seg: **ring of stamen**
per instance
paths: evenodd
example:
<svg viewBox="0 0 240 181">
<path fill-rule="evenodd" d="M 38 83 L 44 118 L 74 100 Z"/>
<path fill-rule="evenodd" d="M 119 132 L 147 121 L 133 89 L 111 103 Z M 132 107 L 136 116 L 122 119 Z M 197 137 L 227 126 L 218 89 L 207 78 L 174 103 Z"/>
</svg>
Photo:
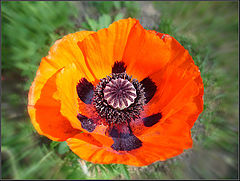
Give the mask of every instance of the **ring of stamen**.
<svg viewBox="0 0 240 181">
<path fill-rule="evenodd" d="M 139 81 L 129 76 L 125 73 L 113 73 L 105 78 L 101 79 L 99 83 L 96 87 L 94 91 L 93 104 L 95 106 L 96 110 L 102 118 L 105 118 L 108 123 L 131 122 L 129 121 L 134 120 L 139 117 L 145 103 L 144 89 L 141 83 L 137 82 Z"/>
</svg>

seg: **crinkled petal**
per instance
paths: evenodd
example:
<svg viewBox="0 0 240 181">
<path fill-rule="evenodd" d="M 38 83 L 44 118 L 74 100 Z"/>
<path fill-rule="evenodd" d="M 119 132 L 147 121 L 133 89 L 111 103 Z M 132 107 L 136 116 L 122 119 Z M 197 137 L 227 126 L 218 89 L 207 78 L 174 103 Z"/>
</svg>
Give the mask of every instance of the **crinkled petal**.
<svg viewBox="0 0 240 181">
<path fill-rule="evenodd" d="M 173 63 L 168 65 L 161 71 L 150 76 L 151 79 L 155 82 L 157 86 L 157 90 L 151 101 L 145 106 L 145 114 L 149 115 L 155 114 L 160 112 L 165 119 L 173 114 L 182 108 L 186 104 L 190 102 L 193 98 L 197 99 L 196 104 L 202 103 L 203 91 L 203 84 L 198 67 L 194 64 L 192 59 L 190 55 L 189 55 L 185 57 L 185 60 L 181 64 L 177 66 Z"/>
<path fill-rule="evenodd" d="M 154 31 L 150 31 L 146 30 L 138 23 L 136 23 L 129 33 L 129 37 L 124 51 L 123 60 L 127 66 L 126 72 L 136 78 L 140 81 L 154 73 L 159 71 L 163 68 L 169 63 L 178 57 L 182 56 L 184 54 L 185 50 L 176 40 L 171 38 L 168 36 L 164 36 L 164 38 L 158 34 Z"/>
<path fill-rule="evenodd" d="M 129 34 L 132 28 L 137 22 L 137 20 L 130 18 L 121 20 L 115 22 L 108 27 L 100 30 L 84 39 L 83 41 L 78 43 L 78 45 L 82 51 L 85 58 L 85 61 L 88 68 L 94 76 L 96 80 L 103 78 L 110 74 L 115 61 L 122 61 L 123 55 L 127 42 Z"/>
<path fill-rule="evenodd" d="M 28 111 L 30 115 L 32 123 L 37 131 L 41 134 L 45 134 L 41 127 L 42 127 L 42 120 L 38 120 L 39 116 L 35 115 L 43 110 L 44 105 L 52 105 L 55 110 L 51 109 L 52 111 L 52 115 L 59 116 L 57 119 L 62 119 L 61 116 L 59 107 L 60 105 L 58 101 L 54 97 L 56 93 L 50 91 L 57 89 L 55 82 L 56 73 L 65 66 L 72 63 L 76 63 L 76 64 L 88 78 L 94 80 L 83 61 L 83 56 L 77 44 L 78 41 L 82 41 L 86 36 L 92 33 L 93 32 L 83 31 L 71 34 L 67 35 L 61 39 L 56 41 L 49 51 L 49 55 L 43 58 L 41 62 L 35 78 L 30 88 L 28 96 Z M 52 137 L 54 140 L 61 139 L 49 134 L 48 137 Z M 49 89 L 49 93 L 47 94 L 48 91 L 42 93 L 43 89 Z M 47 96 L 48 101 L 44 102 L 40 99 L 46 99 Z M 36 109 L 36 105 L 38 105 L 38 110 Z M 43 106 L 39 106 L 40 102 Z M 52 78 L 51 81 L 48 79 Z M 47 84 L 48 80 L 50 83 Z M 50 96 L 50 92 L 52 93 Z M 46 119 L 47 117 L 43 118 Z"/>
<path fill-rule="evenodd" d="M 65 116 L 70 122 L 73 127 L 77 129 L 82 129 L 80 130 L 87 131 L 85 130 L 84 130 L 80 121 L 77 117 L 79 113 L 91 119 L 92 119 L 96 120 L 98 115 L 96 117 L 97 112 L 92 104 L 86 104 L 80 100 L 78 96 L 76 87 L 78 83 L 81 78 L 84 78 L 84 74 L 80 71 L 77 68 L 75 64 L 69 64 L 69 65 L 63 68 L 58 75 L 56 83 L 57 83 L 58 91 L 58 98 L 61 102 L 61 114 Z M 97 125 L 98 129 L 94 130 L 94 133 L 98 132 L 100 134 L 105 134 L 105 131 L 106 127 L 104 126 Z"/>
<path fill-rule="evenodd" d="M 32 84 L 29 91 L 28 102 L 29 105 L 34 105 L 39 98 L 41 90 L 44 85 L 49 78 L 60 69 L 67 65 L 68 64 L 74 63 L 80 67 L 85 67 L 81 69 L 89 78 L 89 80 L 93 80 L 93 78 L 89 73 L 84 62 L 82 53 L 77 44 L 78 41 L 82 41 L 86 36 L 93 33 L 94 32 L 86 31 L 80 31 L 82 32 L 78 32 L 64 36 L 62 39 L 56 41 L 52 47 L 50 48 L 49 55 L 45 57 L 42 58 L 40 65 L 33 83 Z"/>
<path fill-rule="evenodd" d="M 61 105 L 60 101 L 53 99 L 54 95 L 57 91 L 56 82 L 56 78 L 59 73 L 59 71 L 56 73 L 50 78 L 48 80 L 44 85 L 41 91 L 40 97 L 37 101 L 35 105 L 28 105 L 28 111 L 30 115 L 31 120 L 35 128 L 39 133 L 39 134 L 44 135 L 51 139 L 55 141 L 64 141 L 68 138 L 71 137 L 80 132 L 80 130 L 74 129 L 69 122 L 60 112 Z"/>
<path fill-rule="evenodd" d="M 162 160 L 162 161 L 173 156 L 175 156 L 183 152 L 183 149 L 177 146 L 169 144 L 168 145 L 154 144 L 156 141 L 152 142 L 152 140 L 146 140 L 140 148 L 129 151 L 121 151 L 117 152 L 110 147 L 112 143 L 111 140 L 106 139 L 102 138 L 97 139 L 93 136 L 89 134 L 90 135 L 83 135 L 79 134 L 71 138 L 68 139 L 67 142 L 71 150 L 81 158 L 85 160 L 93 163 L 104 164 L 109 164 L 113 163 L 130 165 L 135 166 L 145 166 L 150 164 L 156 161 Z M 185 142 L 185 148 L 191 146 L 192 142 Z M 152 139 L 153 137 L 149 138 Z"/>
</svg>

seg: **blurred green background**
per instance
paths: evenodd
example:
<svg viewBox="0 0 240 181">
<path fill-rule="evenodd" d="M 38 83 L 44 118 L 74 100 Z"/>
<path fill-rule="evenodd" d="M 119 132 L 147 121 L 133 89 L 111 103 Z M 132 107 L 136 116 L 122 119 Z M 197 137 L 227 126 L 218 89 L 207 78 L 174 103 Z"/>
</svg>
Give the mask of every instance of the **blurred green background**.
<svg viewBox="0 0 240 181">
<path fill-rule="evenodd" d="M 140 179 L 195 179 L 238 178 L 238 107 L 238 2 L 144 2 L 117 1 L 109 2 L 70 2 L 48 2 L 44 1 L 34 2 L 12 2 L 1 2 L 2 29 L 1 56 L 2 73 L 1 78 L 2 91 L 1 120 L 1 170 L 2 178 L 15 179 Z M 191 54 L 195 62 L 200 68 L 205 87 L 204 102 L 204 110 L 192 129 L 192 134 L 194 141 L 194 147 L 181 155 L 163 162 L 159 162 L 143 167 L 135 167 L 115 164 L 103 165 L 83 161 L 71 152 L 65 142 L 53 142 L 45 137 L 38 135 L 31 124 L 26 110 L 28 89 L 35 76 L 41 57 L 46 56 L 51 45 L 58 39 L 69 33 L 84 30 L 97 30 L 107 27 L 115 20 L 129 17 L 137 18 L 146 29 L 150 29 L 169 34 L 177 39 Z"/>
</svg>

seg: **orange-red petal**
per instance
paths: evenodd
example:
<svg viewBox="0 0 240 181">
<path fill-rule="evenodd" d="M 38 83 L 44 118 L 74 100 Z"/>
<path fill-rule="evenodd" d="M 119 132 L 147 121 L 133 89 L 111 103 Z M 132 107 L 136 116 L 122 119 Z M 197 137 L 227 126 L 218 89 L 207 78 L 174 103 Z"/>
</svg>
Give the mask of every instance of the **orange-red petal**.
<svg viewBox="0 0 240 181">
<path fill-rule="evenodd" d="M 123 61 L 126 63 L 127 67 L 126 72 L 136 78 L 140 81 L 152 74 L 159 71 L 163 68 L 170 62 L 176 58 L 176 56 L 182 56 L 186 50 L 182 46 L 178 44 L 172 39 L 166 41 L 167 37 L 163 38 L 154 31 L 150 31 L 146 30 L 138 23 L 136 23 L 129 33 L 129 37 L 126 45 L 123 57 Z"/>
<path fill-rule="evenodd" d="M 81 158 L 85 160 L 89 161 L 93 163 L 108 164 L 115 163 L 120 164 L 124 164 L 136 166 L 143 166 L 148 165 L 156 161 L 162 160 L 162 161 L 173 156 L 175 156 L 183 152 L 183 149 L 191 146 L 192 142 L 188 139 L 181 143 L 182 147 L 174 144 L 168 143 L 166 144 L 162 142 L 164 144 L 153 144 L 157 142 L 150 139 L 156 138 L 159 139 L 157 136 L 153 135 L 149 136 L 150 140 L 146 138 L 139 138 L 145 140 L 140 148 L 130 151 L 120 151 L 118 152 L 109 147 L 113 144 L 110 140 L 102 138 L 98 139 L 91 135 L 82 135 L 80 134 L 68 139 L 67 142 L 71 150 Z M 167 139 L 171 141 L 171 138 Z M 175 143 L 180 139 L 177 139 Z M 187 138 L 189 137 L 184 137 Z"/>
<path fill-rule="evenodd" d="M 92 104 L 86 104 L 79 99 L 77 92 L 76 87 L 78 83 L 81 78 L 84 78 L 84 74 L 80 71 L 77 68 L 74 63 L 73 63 L 64 67 L 59 73 L 57 77 L 56 83 L 58 90 L 57 95 L 55 95 L 56 98 L 61 101 L 61 109 L 60 111 L 62 115 L 66 117 L 74 128 L 83 130 L 85 132 L 87 131 L 82 128 L 81 122 L 77 117 L 78 113 L 79 114 L 83 115 L 91 119 L 100 119 L 99 118 L 98 114 L 96 118 L 95 113 L 97 114 L 96 111 Z M 104 135 L 106 127 L 102 125 L 99 125 L 94 131 L 94 133 L 96 133 Z"/>
<path fill-rule="evenodd" d="M 81 51 L 77 45 L 77 41 L 81 41 L 88 35 L 93 33 L 94 32 L 86 31 L 80 31 L 82 32 L 78 32 L 64 36 L 62 39 L 56 41 L 52 47 L 50 49 L 48 56 L 42 58 L 39 68 L 36 74 L 36 76 L 29 91 L 28 102 L 29 105 L 34 105 L 39 98 L 40 93 L 42 88 L 46 82 L 54 73 L 68 64 L 75 63 L 85 74 L 85 75 L 89 77 L 89 80 L 93 80 L 93 78 L 87 69 L 84 61 L 83 58 Z"/>
<path fill-rule="evenodd" d="M 86 66 L 82 52 L 77 45 L 77 42 L 81 41 L 87 37 L 89 35 L 95 33 L 91 31 L 79 31 L 81 32 L 72 33 L 65 36 L 61 39 L 55 42 L 55 43 L 51 48 L 49 52 L 49 55 L 45 58 L 53 62 L 62 66 L 63 65 L 74 63 L 79 70 L 79 71 L 83 72 L 85 77 L 90 80 L 92 81 L 94 80 L 93 76 L 89 71 L 87 66 Z"/>
<path fill-rule="evenodd" d="M 76 65 L 73 63 L 64 67 L 60 72 L 57 77 L 56 83 L 58 91 L 57 100 L 58 98 L 61 103 L 61 107 L 60 111 L 62 115 L 66 117 L 70 122 L 73 127 L 78 129 L 82 129 L 80 121 L 77 119 L 77 115 L 81 110 L 78 109 L 78 97 L 76 89 L 76 86 L 78 82 L 84 75 L 83 73 L 77 70 Z M 86 105 L 84 104 L 83 110 L 86 109 Z"/>
<path fill-rule="evenodd" d="M 137 22 L 137 20 L 130 18 L 126 19 L 120 20 L 112 24 L 107 28 L 102 29 L 95 33 L 87 37 L 81 42 L 78 43 L 78 45 L 82 51 L 84 55 L 86 64 L 88 68 L 97 81 L 98 80 L 105 77 L 111 73 L 112 67 L 115 61 L 121 61 L 127 42 L 129 34 L 132 28 Z"/>
<path fill-rule="evenodd" d="M 68 64 L 75 63 L 79 68 L 89 79 L 93 79 L 93 78 L 87 69 L 85 64 L 83 60 L 83 56 L 77 44 L 78 41 L 82 41 L 86 36 L 93 32 L 83 31 L 67 35 L 61 39 L 56 41 L 49 51 L 49 55 L 43 58 L 41 62 L 35 78 L 30 88 L 28 96 L 28 111 L 30 115 L 32 123 L 37 131 L 41 134 L 47 134 L 48 137 L 54 140 L 64 139 L 67 138 L 59 134 L 60 138 L 55 135 L 51 135 L 51 133 L 45 133 L 46 129 L 41 127 L 43 123 L 42 119 L 46 119 L 47 117 L 41 116 L 40 117 L 38 113 L 45 109 L 44 106 L 39 106 L 39 103 L 52 106 L 51 110 L 49 107 L 49 113 L 52 117 L 48 119 L 60 120 L 59 124 L 63 125 L 61 121 L 66 122 L 61 116 L 59 107 L 60 105 L 58 101 L 56 101 L 56 92 L 50 92 L 56 89 L 57 91 L 55 78 L 57 77 L 56 72 Z M 49 89 L 49 93 L 43 91 L 43 87 L 45 91 L 45 89 Z M 47 98 L 50 102 L 41 102 Z M 50 122 L 52 120 L 47 120 Z M 49 129 L 52 127 L 50 125 Z M 48 79 L 53 78 L 50 80 Z"/>
<path fill-rule="evenodd" d="M 145 114 L 150 115 L 155 114 L 161 112 L 161 113 L 165 119 L 173 114 L 182 108 L 187 103 L 191 102 L 191 99 L 196 98 L 198 102 L 202 102 L 203 90 L 203 84 L 198 67 L 194 64 L 192 59 L 190 55 L 188 55 L 183 62 L 179 65 L 175 67 L 175 63 L 172 63 L 164 68 L 163 70 L 150 76 L 151 79 L 155 82 L 157 86 L 157 90 L 154 96 L 145 108 Z"/>
<path fill-rule="evenodd" d="M 80 132 L 80 131 L 73 128 L 69 122 L 65 117 L 61 115 L 60 110 L 61 105 L 60 101 L 53 99 L 53 97 L 57 90 L 56 85 L 56 80 L 57 74 L 60 72 L 58 72 L 55 74 L 46 82 L 41 91 L 40 98 L 36 103 L 35 105 L 28 105 L 28 109 L 31 119 L 32 122 L 34 126 L 39 133 L 40 134 L 44 135 L 53 140 L 58 141 L 64 141 L 68 138 L 71 137 Z"/>
</svg>

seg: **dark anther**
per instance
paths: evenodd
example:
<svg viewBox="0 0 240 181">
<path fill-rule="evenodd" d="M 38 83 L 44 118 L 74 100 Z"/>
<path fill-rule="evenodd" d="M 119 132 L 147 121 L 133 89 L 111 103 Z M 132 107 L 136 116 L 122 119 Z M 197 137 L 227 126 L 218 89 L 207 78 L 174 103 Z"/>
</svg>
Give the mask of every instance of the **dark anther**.
<svg viewBox="0 0 240 181">
<path fill-rule="evenodd" d="M 157 87 L 153 81 L 148 77 L 144 79 L 140 82 L 142 85 L 143 85 L 145 93 L 145 98 L 146 98 L 145 102 L 146 104 L 151 100 L 154 95 L 156 91 Z"/>
<path fill-rule="evenodd" d="M 112 73 L 122 73 L 126 71 L 126 67 L 124 62 L 115 62 L 113 67 L 112 68 Z"/>
<path fill-rule="evenodd" d="M 112 138 L 114 140 L 114 144 L 111 146 L 114 150 L 119 151 L 130 151 L 134 149 L 136 149 L 142 146 L 142 141 L 140 140 L 134 135 L 129 127 L 125 125 L 121 125 L 120 127 L 115 126 L 110 130 L 109 134 Z"/>
<path fill-rule="evenodd" d="M 154 125 L 159 122 L 159 121 L 162 117 L 162 114 L 160 113 L 156 113 L 158 114 L 154 114 L 145 118 L 143 118 L 143 120 L 144 126 L 149 127 L 153 126 Z"/>
<path fill-rule="evenodd" d="M 78 95 L 80 99 L 81 100 L 85 103 L 87 104 L 91 104 L 94 93 L 94 87 L 86 78 L 82 78 L 79 82 L 77 86 L 76 87 Z"/>
<path fill-rule="evenodd" d="M 95 122 L 91 119 L 90 119 L 83 115 L 79 114 L 78 113 L 77 117 L 81 123 L 82 128 L 90 132 L 94 131 L 95 127 L 96 127 L 96 123 L 93 123 Z"/>
</svg>

